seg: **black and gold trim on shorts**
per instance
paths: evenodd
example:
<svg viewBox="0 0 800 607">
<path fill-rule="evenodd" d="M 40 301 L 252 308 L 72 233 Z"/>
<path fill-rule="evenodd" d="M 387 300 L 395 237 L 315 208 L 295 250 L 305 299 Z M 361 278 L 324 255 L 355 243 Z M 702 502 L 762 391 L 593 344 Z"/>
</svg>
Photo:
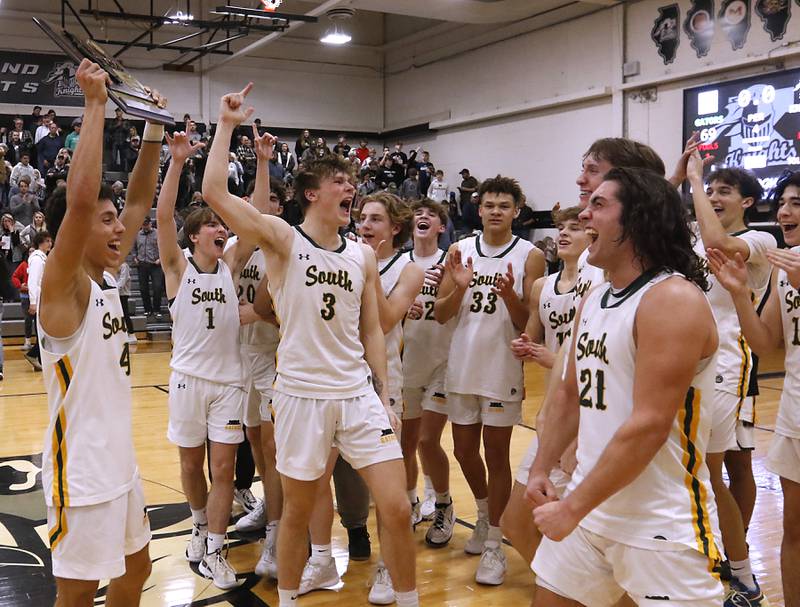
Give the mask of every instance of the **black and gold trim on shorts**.
<svg viewBox="0 0 800 607">
<path fill-rule="evenodd" d="M 68 530 L 67 524 L 66 509 L 64 506 L 55 507 L 57 520 L 52 528 L 48 530 L 48 537 L 51 551 L 55 550 L 58 545 L 66 535 Z"/>
<path fill-rule="evenodd" d="M 61 390 L 62 403 L 58 408 L 51 438 L 52 463 L 53 475 L 52 498 L 54 507 L 67 507 L 69 503 L 69 493 L 67 479 L 67 462 L 68 456 L 66 440 L 67 422 L 63 400 L 69 389 L 73 372 L 69 356 L 64 356 L 54 364 L 56 374 Z"/>
<path fill-rule="evenodd" d="M 689 495 L 696 546 L 697 550 L 707 556 L 709 560 L 709 570 L 711 571 L 720 559 L 719 553 L 715 544 L 708 511 L 708 496 L 706 486 L 698 479 L 698 472 L 705 465 L 702 452 L 697 450 L 696 445 L 699 424 L 701 403 L 701 391 L 691 387 L 687 393 L 683 407 L 679 410 L 678 417 L 682 450 L 682 461 L 684 469 L 684 483 Z"/>
</svg>

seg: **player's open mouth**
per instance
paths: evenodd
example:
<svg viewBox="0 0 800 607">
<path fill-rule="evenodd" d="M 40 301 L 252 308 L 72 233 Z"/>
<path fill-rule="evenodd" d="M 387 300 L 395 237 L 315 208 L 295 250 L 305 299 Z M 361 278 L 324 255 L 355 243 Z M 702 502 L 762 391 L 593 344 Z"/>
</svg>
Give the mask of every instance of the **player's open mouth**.
<svg viewBox="0 0 800 607">
<path fill-rule="evenodd" d="M 417 230 L 423 232 L 428 230 L 431 226 L 428 220 L 427 220 L 422 219 L 417 221 Z"/>
<path fill-rule="evenodd" d="M 224 247 L 225 243 L 225 239 L 221 237 L 217 237 L 214 241 L 215 246 L 222 248 Z"/>
<path fill-rule="evenodd" d="M 724 211 L 725 210 L 721 207 L 712 207 L 714 211 L 717 215 L 721 215 Z"/>
<path fill-rule="evenodd" d="M 341 208 L 349 213 L 350 211 L 351 206 L 352 202 L 352 198 L 347 198 L 349 199 L 343 200 L 340 204 L 340 208 Z"/>
<path fill-rule="evenodd" d="M 560 239 L 557 244 L 558 244 L 559 247 L 568 247 L 571 243 L 571 241 L 564 239 Z"/>
<path fill-rule="evenodd" d="M 598 232 L 594 229 L 590 227 L 586 227 L 584 230 L 585 232 L 593 242 L 595 242 L 599 236 Z"/>
<path fill-rule="evenodd" d="M 118 253 L 119 253 L 120 249 L 120 241 L 113 241 L 108 244 L 109 248 Z"/>
<path fill-rule="evenodd" d="M 792 232 L 797 228 L 797 224 L 781 223 L 780 226 L 784 234 L 787 234 Z"/>
<path fill-rule="evenodd" d="M 591 195 L 593 193 L 587 190 L 581 190 L 579 191 L 579 195 L 581 198 L 585 198 L 588 199 Z"/>
</svg>

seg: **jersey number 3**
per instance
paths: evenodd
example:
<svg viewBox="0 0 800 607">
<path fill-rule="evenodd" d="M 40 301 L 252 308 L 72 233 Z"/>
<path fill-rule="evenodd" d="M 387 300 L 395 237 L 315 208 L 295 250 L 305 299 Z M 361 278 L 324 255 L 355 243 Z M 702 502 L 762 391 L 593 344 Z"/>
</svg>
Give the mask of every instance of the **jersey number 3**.
<svg viewBox="0 0 800 607">
<path fill-rule="evenodd" d="M 335 295 L 332 293 L 323 293 L 322 300 L 325 307 L 320 310 L 320 314 L 322 319 L 326 321 L 329 321 L 333 319 L 335 315 L 335 310 L 334 308 L 336 301 Z"/>
<path fill-rule="evenodd" d="M 595 375 L 596 379 L 595 384 L 595 389 L 596 397 L 593 402 L 591 394 L 592 388 L 592 373 L 591 369 L 581 369 L 580 374 L 580 379 L 581 389 L 579 399 L 580 405 L 589 408 L 594 407 L 599 410 L 606 410 L 606 405 L 604 402 L 605 388 L 604 371 L 600 369 L 596 370 Z"/>
</svg>

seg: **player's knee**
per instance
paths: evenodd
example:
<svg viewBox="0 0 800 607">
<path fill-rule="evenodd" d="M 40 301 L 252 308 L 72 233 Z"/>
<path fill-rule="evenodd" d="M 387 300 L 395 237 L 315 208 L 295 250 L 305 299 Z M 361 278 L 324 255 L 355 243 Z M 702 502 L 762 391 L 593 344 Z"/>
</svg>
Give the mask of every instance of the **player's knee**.
<svg viewBox="0 0 800 607">
<path fill-rule="evenodd" d="M 380 510 L 380 516 L 385 525 L 396 528 L 408 525 L 411 514 L 411 507 L 409 501 L 404 497 L 393 500 L 386 504 L 383 504 Z"/>
<path fill-rule="evenodd" d="M 790 512 L 785 509 L 784 514 L 783 534 L 784 542 L 792 546 L 800 547 L 800 512 Z"/>
<path fill-rule="evenodd" d="M 234 476 L 234 463 L 231 461 L 224 460 L 226 461 L 219 461 L 213 462 L 211 467 L 213 482 L 228 483 L 232 483 Z"/>
<path fill-rule="evenodd" d="M 126 583 L 135 586 L 142 586 L 152 572 L 152 564 L 149 556 L 149 552 L 145 549 L 127 558 L 126 559 L 126 574 L 125 572 Z"/>
<path fill-rule="evenodd" d="M 509 450 L 502 446 L 498 446 L 486 446 L 484 451 L 487 467 L 490 467 L 494 471 L 498 471 L 504 469 L 510 469 Z"/>
<path fill-rule="evenodd" d="M 88 583 L 59 583 L 57 587 L 57 600 L 56 605 L 59 607 L 84 607 L 88 605 L 93 605 L 97 589 L 97 584 Z"/>
<path fill-rule="evenodd" d="M 475 449 L 470 445 L 456 444 L 453 451 L 456 460 L 461 464 L 473 461 L 477 457 L 479 456 L 479 451 Z"/>
<path fill-rule="evenodd" d="M 195 476 L 204 474 L 202 459 L 186 457 L 182 457 L 180 463 L 182 473 L 186 476 L 194 477 Z"/>
</svg>

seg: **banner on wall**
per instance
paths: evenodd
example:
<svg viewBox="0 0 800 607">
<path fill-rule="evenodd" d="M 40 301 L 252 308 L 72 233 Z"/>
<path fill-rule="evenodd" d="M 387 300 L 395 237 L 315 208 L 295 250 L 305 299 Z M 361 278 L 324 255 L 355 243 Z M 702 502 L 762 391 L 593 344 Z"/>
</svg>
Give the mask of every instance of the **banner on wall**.
<svg viewBox="0 0 800 607">
<path fill-rule="evenodd" d="M 695 51 L 698 58 L 704 57 L 708 54 L 715 31 L 714 10 L 714 0 L 692 0 L 690 6 L 683 24 L 683 28 L 690 40 L 690 44 Z"/>
<path fill-rule="evenodd" d="M 751 24 L 750 9 L 750 0 L 723 0 L 718 15 L 718 17 L 721 27 L 731 44 L 733 51 L 738 50 L 744 47 Z"/>
<path fill-rule="evenodd" d="M 768 32 L 772 41 L 781 40 L 786 32 L 787 25 L 791 16 L 791 5 L 790 0 L 756 0 L 755 11 L 762 20 L 764 29 Z"/>
<path fill-rule="evenodd" d="M 84 102 L 82 92 L 75 78 L 77 66 L 74 62 L 60 55 L 5 51 L 0 50 L 0 99 L 3 103 L 24 105 L 59 106 L 82 106 Z"/>
<path fill-rule="evenodd" d="M 679 5 L 676 3 L 670 5 L 658 8 L 659 14 L 655 20 L 654 25 L 651 31 L 651 38 L 655 43 L 658 53 L 662 58 L 666 66 L 674 61 L 680 40 L 679 33 L 679 22 L 680 16 L 679 9 Z"/>
</svg>

